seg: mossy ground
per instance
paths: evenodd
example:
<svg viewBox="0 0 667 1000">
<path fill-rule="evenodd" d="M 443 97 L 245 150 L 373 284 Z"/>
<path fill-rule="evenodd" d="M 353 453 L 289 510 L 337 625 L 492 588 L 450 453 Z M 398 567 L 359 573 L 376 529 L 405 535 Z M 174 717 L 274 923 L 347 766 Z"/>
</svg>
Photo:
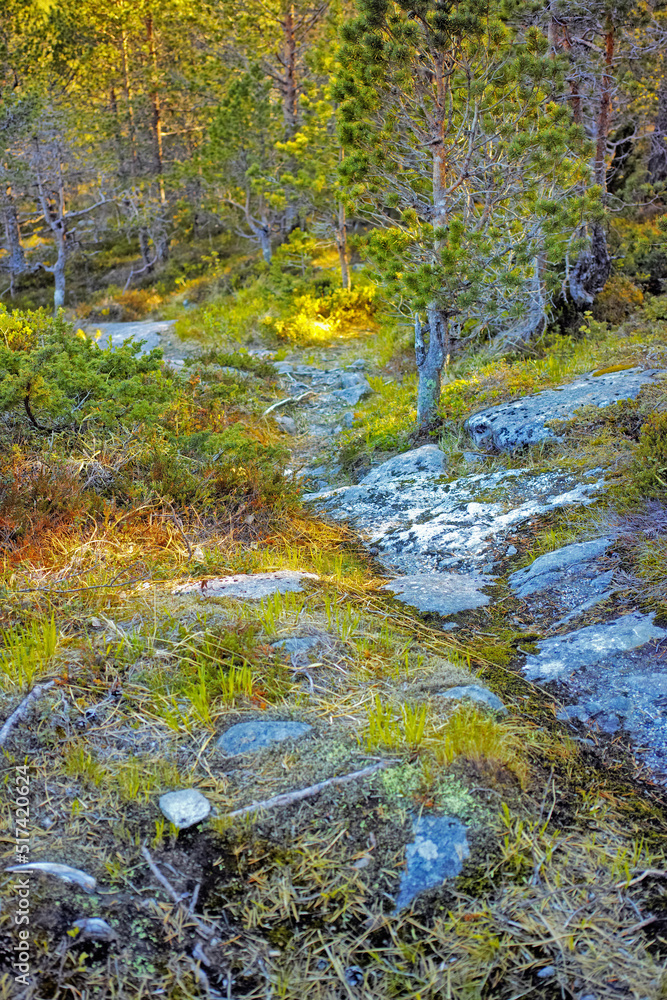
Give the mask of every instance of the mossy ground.
<svg viewBox="0 0 667 1000">
<path fill-rule="evenodd" d="M 611 737 L 576 738 L 556 720 L 557 694 L 526 682 L 518 665 L 531 640 L 518 603 L 500 582 L 494 607 L 464 614 L 455 638 L 400 607 L 378 590 L 384 577 L 350 531 L 321 522 L 300 508 L 297 493 L 274 499 L 261 492 L 219 508 L 130 495 L 113 506 L 82 458 L 67 482 L 78 484 L 79 508 L 44 503 L 38 531 L 6 542 L 3 583 L 3 718 L 40 679 L 56 682 L 4 748 L 3 861 L 14 862 L 13 768 L 28 765 L 31 789 L 31 860 L 59 861 L 85 870 L 99 880 L 94 895 L 33 875 L 31 893 L 34 985 L 18 991 L 7 958 L 1 970 L 0 996 L 109 998 L 150 996 L 264 998 L 446 998 L 666 997 L 667 903 L 665 896 L 667 805 L 664 795 Z M 534 468 L 611 468 L 615 486 L 597 508 L 537 519 L 518 556 L 525 559 L 598 530 L 603 521 L 626 525 L 626 568 L 650 601 L 659 604 L 665 529 L 644 542 L 641 503 L 661 503 L 657 484 L 637 481 L 635 460 L 643 423 L 661 401 L 642 397 L 632 407 L 583 416 L 559 444 L 525 456 L 480 457 L 479 471 L 527 463 Z M 515 397 L 603 364 L 665 363 L 665 331 L 643 313 L 623 336 L 590 324 L 586 339 L 564 343 L 562 359 L 518 358 L 502 364 L 483 358 L 461 361 L 444 389 L 442 434 L 453 477 L 468 469 L 461 420 L 473 406 Z M 288 348 L 306 361 L 325 348 L 329 357 L 369 357 L 377 396 L 357 408 L 359 427 L 344 438 L 343 453 L 349 469 L 408 444 L 414 376 L 394 359 L 384 370 L 365 333 L 362 338 Z M 468 825 L 471 854 L 459 879 L 423 894 L 405 912 L 392 912 L 414 816 L 423 808 L 454 814 Z M 311 571 L 320 577 L 301 593 L 250 603 L 172 593 L 182 579 L 289 568 Z M 257 717 L 305 720 L 313 729 L 304 739 L 249 757 L 229 758 L 216 748 L 217 735 L 234 722 Z M 235 820 L 225 815 L 237 808 L 381 761 L 392 761 L 386 770 L 291 805 Z M 209 798 L 217 813 L 205 826 L 181 833 L 169 828 L 156 805 L 161 793 L 192 784 Z M 276 425 L 257 416 L 276 392 L 269 383 L 236 380 L 226 411 L 262 432 L 265 446 L 278 442 Z M 501 718 L 438 698 L 438 690 L 479 679 L 499 693 L 510 712 Z M 271 648 L 272 640 L 295 633 L 319 636 L 318 661 L 303 664 Z M 77 940 L 71 925 L 85 915 L 105 918 L 117 933 L 111 944 Z M 0 926 L 7 956 L 15 942 L 14 899 L 9 878 Z M 240 347 L 211 320 L 202 337 L 203 346 Z M 182 900 L 178 904 L 155 882 L 144 847 Z"/>
</svg>

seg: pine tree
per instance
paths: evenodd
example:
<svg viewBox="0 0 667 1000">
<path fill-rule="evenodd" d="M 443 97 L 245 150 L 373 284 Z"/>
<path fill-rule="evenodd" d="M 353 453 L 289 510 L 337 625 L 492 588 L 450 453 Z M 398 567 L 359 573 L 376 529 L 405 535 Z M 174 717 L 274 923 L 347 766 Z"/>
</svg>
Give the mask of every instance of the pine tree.
<svg viewBox="0 0 667 1000">
<path fill-rule="evenodd" d="M 347 153 L 341 170 L 359 211 L 376 226 L 366 247 L 386 287 L 403 309 L 414 314 L 416 359 L 419 374 L 418 427 L 425 430 L 435 419 L 451 335 L 481 331 L 521 340 L 544 328 L 550 294 L 559 282 L 559 266 L 581 207 L 567 195 L 582 179 L 582 129 L 573 122 L 570 109 L 549 99 L 559 86 L 562 61 L 550 55 L 545 35 L 535 28 L 509 25 L 517 10 L 512 4 L 486 0 L 359 0 L 359 16 L 344 26 L 340 73 L 334 92 L 339 103 L 340 136 Z"/>
</svg>

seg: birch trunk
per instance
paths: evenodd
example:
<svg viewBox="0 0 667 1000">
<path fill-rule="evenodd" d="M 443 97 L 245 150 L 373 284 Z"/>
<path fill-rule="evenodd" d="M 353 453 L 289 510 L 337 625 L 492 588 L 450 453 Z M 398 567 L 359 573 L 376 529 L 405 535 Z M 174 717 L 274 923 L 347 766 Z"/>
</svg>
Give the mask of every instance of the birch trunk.
<svg viewBox="0 0 667 1000">
<path fill-rule="evenodd" d="M 338 224 L 336 234 L 336 243 L 340 261 L 342 285 L 343 289 L 347 290 L 351 290 L 351 279 L 347 256 L 347 231 L 345 207 L 343 203 L 339 203 L 338 218 Z"/>
</svg>

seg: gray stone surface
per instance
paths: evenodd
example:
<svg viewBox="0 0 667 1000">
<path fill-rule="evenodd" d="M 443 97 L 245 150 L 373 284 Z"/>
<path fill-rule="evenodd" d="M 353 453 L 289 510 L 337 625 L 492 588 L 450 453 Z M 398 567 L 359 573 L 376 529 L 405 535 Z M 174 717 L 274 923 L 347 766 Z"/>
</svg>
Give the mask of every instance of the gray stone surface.
<svg viewBox="0 0 667 1000">
<path fill-rule="evenodd" d="M 508 534 L 514 534 L 519 526 L 535 516 L 563 507 L 589 503 L 604 486 L 603 480 L 579 482 L 569 474 L 558 472 L 540 473 L 532 470 L 514 469 L 488 474 L 476 474 L 449 482 L 441 475 L 445 456 L 434 446 L 426 446 L 395 458 L 374 470 L 358 485 L 305 495 L 305 501 L 314 503 L 333 519 L 347 521 L 362 532 L 371 550 L 389 570 L 405 575 L 439 572 L 474 572 L 502 557 L 496 548 Z"/>
<path fill-rule="evenodd" d="M 610 622 L 585 627 L 564 635 L 548 638 L 539 643 L 539 653 L 527 656 L 524 671 L 529 680 L 554 680 L 583 667 L 593 665 L 619 652 L 623 652 L 644 645 L 654 639 L 667 639 L 667 630 L 658 627 L 653 624 L 654 615 L 633 612 Z"/>
<path fill-rule="evenodd" d="M 112 927 L 104 920 L 100 918 L 90 917 L 76 920 L 70 929 L 77 932 L 75 940 L 79 941 L 86 940 L 99 941 L 99 942 L 115 940 L 117 936 Z"/>
<path fill-rule="evenodd" d="M 204 820 L 209 814 L 211 810 L 211 805 L 207 798 L 196 789 L 191 788 L 167 793 L 161 796 L 159 800 L 159 807 L 166 819 L 179 829 L 186 829 Z"/>
<path fill-rule="evenodd" d="M 609 536 L 581 543 L 575 543 L 545 554 L 539 557 L 529 566 L 519 570 L 509 577 L 509 582 L 517 596 L 525 597 L 533 593 L 561 583 L 565 574 L 573 569 L 577 572 L 583 563 L 587 563 L 599 555 L 605 553 L 612 540 Z"/>
<path fill-rule="evenodd" d="M 219 738 L 217 746 L 230 754 L 238 754 L 257 751 L 265 748 L 273 744 L 300 737 L 311 731 L 312 727 L 305 723 L 285 721 L 255 720 L 250 722 L 236 724 L 229 729 Z"/>
<path fill-rule="evenodd" d="M 293 435 L 297 432 L 296 422 L 292 417 L 285 415 L 280 415 L 274 418 L 284 432 Z"/>
<path fill-rule="evenodd" d="M 570 419 L 578 408 L 589 405 L 601 407 L 623 400 L 635 398 L 643 386 L 667 373 L 660 370 L 642 370 L 638 367 L 596 376 L 592 373 L 557 389 L 550 389 L 512 402 L 483 410 L 470 417 L 466 423 L 467 428 L 477 446 L 491 447 L 503 451 L 512 450 L 550 438 L 556 438 L 555 432 L 544 425 L 552 419 Z"/>
<path fill-rule="evenodd" d="M 560 615 L 560 624 L 570 621 L 578 615 L 611 596 L 617 588 L 614 584 L 614 569 L 604 569 L 601 562 L 613 540 L 610 536 L 569 545 L 539 557 L 531 565 L 516 572 L 509 577 L 509 583 L 518 597 L 528 601 L 532 614 L 537 617 L 543 609 L 547 611 L 552 621 Z"/>
<path fill-rule="evenodd" d="M 367 380 L 362 376 L 363 381 L 354 383 L 348 387 L 339 389 L 332 392 L 331 395 L 336 402 L 349 406 L 353 406 L 358 405 L 359 401 L 372 393 L 371 387 Z"/>
<path fill-rule="evenodd" d="M 89 892 L 93 892 L 97 884 L 96 879 L 83 871 L 61 863 L 41 862 L 30 862 L 8 867 L 3 870 L 11 873 L 28 872 L 35 872 L 47 875 L 51 875 L 69 884 L 75 885 Z"/>
<path fill-rule="evenodd" d="M 276 593 L 298 592 L 304 589 L 301 585 L 303 580 L 318 580 L 317 575 L 299 571 L 284 570 L 275 572 L 254 574 L 237 574 L 233 576 L 200 580 L 177 585 L 172 592 L 176 594 L 186 594 L 197 593 L 206 597 L 226 597 L 244 600 L 258 600 Z"/>
<path fill-rule="evenodd" d="M 480 588 L 492 581 L 488 578 L 474 573 L 465 574 L 451 573 L 432 573 L 400 577 L 385 585 L 382 589 L 392 591 L 398 601 L 422 611 L 432 611 L 444 616 L 487 605 L 490 600 L 489 596 L 481 592 Z"/>
<path fill-rule="evenodd" d="M 425 445 L 417 449 L 414 449 L 396 456 L 383 463 L 369 472 L 361 481 L 359 485 L 364 486 L 378 485 L 382 486 L 400 484 L 403 480 L 415 477 L 433 476 L 438 477 L 444 474 L 446 462 L 446 455 L 435 445 Z"/>
<path fill-rule="evenodd" d="M 453 687 L 441 692 L 438 692 L 438 696 L 459 701 L 469 700 L 486 705 L 493 710 L 502 714 L 507 714 L 507 709 L 501 700 L 497 695 L 481 685 L 471 684 Z"/>
<path fill-rule="evenodd" d="M 454 877 L 460 873 L 463 862 L 470 854 L 466 833 L 466 829 L 458 819 L 445 816 L 422 815 L 413 822 L 414 841 L 407 846 L 406 851 L 407 868 L 402 877 L 395 905 L 396 912 L 403 909 L 423 890 L 440 886 L 445 879 Z"/>
<path fill-rule="evenodd" d="M 96 332 L 101 330 L 101 336 L 96 340 L 100 347 L 107 348 L 111 345 L 114 349 L 120 346 L 130 339 L 137 341 L 145 341 L 141 349 L 141 354 L 148 353 L 151 349 L 162 346 L 161 335 L 170 331 L 174 324 L 173 320 L 167 321 L 144 321 L 89 324 L 86 331 L 94 337 Z"/>
</svg>

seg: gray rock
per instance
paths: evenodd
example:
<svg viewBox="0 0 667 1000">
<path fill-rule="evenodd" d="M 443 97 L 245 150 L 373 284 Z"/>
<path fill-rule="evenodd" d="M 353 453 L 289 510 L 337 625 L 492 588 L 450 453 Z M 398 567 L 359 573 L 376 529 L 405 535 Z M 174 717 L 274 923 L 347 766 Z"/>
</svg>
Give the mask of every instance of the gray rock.
<svg viewBox="0 0 667 1000">
<path fill-rule="evenodd" d="M 298 738 L 311 731 L 312 727 L 304 722 L 257 720 L 249 722 L 236 724 L 222 734 L 217 744 L 219 748 L 230 754 L 237 754 L 251 752 L 266 748 L 272 744 Z"/>
<path fill-rule="evenodd" d="M 117 936 L 112 927 L 104 920 L 100 918 L 81 918 L 73 923 L 71 930 L 77 930 L 76 941 L 89 940 L 102 942 L 115 940 Z"/>
<path fill-rule="evenodd" d="M 505 557 L 510 557 L 516 555 L 518 551 L 516 547 L 513 544 L 509 545 L 505 553 Z"/>
<path fill-rule="evenodd" d="M 320 637 L 316 636 L 304 636 L 300 637 L 295 636 L 285 639 L 279 640 L 271 644 L 271 648 L 275 650 L 280 649 L 290 653 L 301 654 L 317 648 L 321 641 Z"/>
<path fill-rule="evenodd" d="M 406 575 L 434 572 L 468 572 L 478 570 L 495 557 L 495 546 L 509 534 L 515 534 L 518 526 L 536 516 L 561 507 L 590 503 L 596 492 L 603 488 L 603 482 L 580 483 L 570 474 L 558 472 L 540 473 L 532 470 L 514 469 L 488 474 L 476 474 L 446 483 L 441 472 L 444 456 L 434 445 L 398 457 L 372 471 L 359 485 L 306 495 L 305 500 L 319 505 L 332 519 L 348 521 L 364 534 L 369 547 L 374 550 L 384 566 L 394 572 Z"/>
<path fill-rule="evenodd" d="M 342 417 L 343 426 L 348 429 L 352 428 L 354 424 L 354 412 L 348 412 Z"/>
<path fill-rule="evenodd" d="M 293 368 L 293 364 L 289 362 L 285 361 L 276 361 L 272 363 L 278 374 L 282 375 L 286 375 L 292 372 Z"/>
<path fill-rule="evenodd" d="M 554 967 L 550 965 L 543 968 L 539 970 L 536 974 L 537 978 L 544 979 L 549 978 L 554 976 L 556 971 Z"/>
<path fill-rule="evenodd" d="M 330 393 L 334 400 L 349 406 L 354 406 L 358 404 L 361 399 L 371 394 L 372 390 L 366 379 L 363 379 L 363 382 L 355 384 L 347 388 L 343 388 Z"/>
<path fill-rule="evenodd" d="M 589 714 L 583 705 L 579 704 L 569 705 L 557 713 L 557 719 L 561 721 L 568 722 L 575 719 L 584 722 L 588 721 Z"/>
<path fill-rule="evenodd" d="M 366 360 L 362 358 L 359 358 L 345 367 L 351 369 L 355 369 L 362 370 L 367 368 L 367 364 Z"/>
<path fill-rule="evenodd" d="M 118 348 L 131 339 L 144 342 L 139 353 L 143 355 L 162 344 L 161 335 L 169 332 L 174 325 L 174 321 L 138 321 L 136 322 L 126 322 L 91 324 L 87 326 L 86 332 L 94 337 L 98 330 L 101 334 L 97 340 L 98 345 L 103 348 Z"/>
<path fill-rule="evenodd" d="M 207 798 L 195 789 L 191 788 L 163 794 L 159 800 L 159 807 L 166 819 L 179 829 L 186 829 L 195 825 L 205 819 L 211 811 L 211 805 Z"/>
<path fill-rule="evenodd" d="M 485 704 L 490 708 L 502 714 L 507 714 L 507 709 L 501 700 L 497 695 L 481 685 L 471 684 L 470 685 L 456 686 L 441 692 L 438 692 L 438 696 L 455 700 L 470 700 L 477 703 Z"/>
<path fill-rule="evenodd" d="M 407 867 L 402 877 L 395 905 L 396 912 L 407 906 L 423 890 L 440 886 L 445 879 L 454 877 L 460 873 L 463 862 L 470 854 L 466 833 L 466 829 L 458 819 L 445 816 L 422 815 L 414 821 L 413 830 L 415 840 L 405 848 Z"/>
<path fill-rule="evenodd" d="M 550 438 L 554 439 L 557 435 L 545 426 L 546 422 L 555 419 L 570 419 L 578 408 L 589 405 L 603 407 L 622 400 L 634 399 L 644 385 L 667 373 L 659 370 L 644 371 L 639 368 L 631 368 L 623 371 L 611 372 L 597 376 L 593 372 L 557 389 L 550 389 L 512 402 L 487 409 L 471 416 L 465 424 L 476 445 L 490 446 L 502 451 L 512 450 Z"/>
<path fill-rule="evenodd" d="M 559 584 L 567 572 L 579 572 L 582 564 L 587 563 L 605 552 L 613 540 L 609 536 L 590 541 L 572 544 L 540 556 L 528 567 L 518 570 L 509 577 L 509 583 L 518 597 L 525 597 L 537 591 L 546 589 L 554 583 Z"/>
<path fill-rule="evenodd" d="M 617 652 L 630 650 L 643 645 L 654 639 L 667 638 L 667 631 L 653 625 L 654 613 L 646 614 L 634 612 L 611 622 L 588 626 L 567 634 L 546 639 L 539 644 L 539 653 L 527 656 L 524 671 L 529 680 L 552 680 L 588 665 L 597 663 Z"/>
<path fill-rule="evenodd" d="M 467 574 L 449 573 L 432 573 L 400 577 L 383 586 L 382 589 L 393 591 L 398 601 L 422 611 L 432 611 L 444 616 L 488 605 L 490 600 L 489 596 L 480 592 L 480 587 L 490 583 L 489 579 L 474 573 Z"/>
<path fill-rule="evenodd" d="M 345 389 L 361 385 L 366 386 L 370 389 L 370 386 L 365 376 L 357 372 L 343 372 L 340 376 L 339 380 L 341 388 Z"/>
<path fill-rule="evenodd" d="M 362 479 L 359 485 L 364 486 L 379 486 L 400 484 L 403 480 L 415 477 L 433 476 L 438 477 L 444 474 L 446 455 L 435 445 L 425 445 L 419 448 L 397 455 L 373 469 Z"/>
<path fill-rule="evenodd" d="M 298 592 L 302 591 L 301 581 L 306 580 L 318 580 L 317 575 L 299 571 L 284 570 L 250 575 L 242 574 L 221 578 L 206 579 L 182 584 L 175 587 L 172 593 L 179 594 L 198 593 L 206 597 L 226 597 L 245 600 L 258 600 L 276 593 Z"/>
<path fill-rule="evenodd" d="M 296 423 L 293 418 L 286 415 L 280 415 L 275 418 L 276 422 L 287 434 L 294 435 L 297 431 Z"/>
</svg>

